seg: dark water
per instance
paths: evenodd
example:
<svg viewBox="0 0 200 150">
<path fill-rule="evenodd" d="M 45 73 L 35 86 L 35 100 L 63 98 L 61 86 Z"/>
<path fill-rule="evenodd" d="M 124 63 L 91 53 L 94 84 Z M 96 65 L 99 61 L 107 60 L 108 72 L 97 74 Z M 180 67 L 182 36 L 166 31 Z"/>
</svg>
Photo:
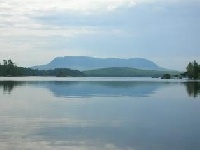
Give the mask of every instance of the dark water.
<svg viewBox="0 0 200 150">
<path fill-rule="evenodd" d="M 26 78 L 1 78 L 0 85 L 0 150 L 34 150 L 38 149 L 47 150 L 125 150 L 200 150 L 200 82 L 187 81 L 181 80 L 167 80 L 136 78 L 85 78 Z"/>
</svg>

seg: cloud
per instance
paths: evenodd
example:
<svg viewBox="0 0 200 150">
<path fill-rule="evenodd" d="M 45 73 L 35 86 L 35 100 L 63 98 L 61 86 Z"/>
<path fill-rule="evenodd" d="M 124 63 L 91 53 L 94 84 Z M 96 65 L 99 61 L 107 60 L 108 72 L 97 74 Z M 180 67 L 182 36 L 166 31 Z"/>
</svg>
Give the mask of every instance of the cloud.
<svg viewBox="0 0 200 150">
<path fill-rule="evenodd" d="M 200 22 L 198 17 L 200 4 L 200 0 L 111 0 L 25 0 L 0 0 L 0 41 L 1 45 L 0 54 L 0 60 L 8 58 L 12 58 L 19 63 L 26 66 L 50 61 L 54 57 L 61 55 L 87 55 L 100 57 L 109 56 L 129 57 L 130 55 L 139 57 L 158 58 L 165 54 L 170 56 L 176 51 L 184 55 L 188 49 L 192 51 L 192 59 L 199 55 L 199 41 L 199 26 Z"/>
<path fill-rule="evenodd" d="M 77 1 L 71 0 L 59 0 L 55 1 L 51 0 L 9 0 L 10 1 L 4 0 L 0 0 L 0 38 L 4 37 L 15 36 L 13 37 L 20 36 L 43 36 L 41 37 L 48 36 L 61 36 L 70 37 L 79 35 L 90 34 L 95 32 L 99 32 L 97 27 L 82 27 L 80 23 L 77 27 L 72 26 L 64 27 L 60 24 L 52 25 L 54 24 L 45 24 L 41 21 L 35 19 L 35 18 L 44 16 L 48 16 L 52 14 L 58 14 L 64 12 L 63 15 L 67 15 L 68 17 L 72 14 L 69 13 L 77 14 L 78 13 L 84 14 L 93 13 L 107 12 L 112 11 L 122 6 L 129 7 L 133 6 L 136 2 L 133 0 L 75 0 Z M 75 16 L 77 15 L 72 15 Z M 55 16 L 58 17 L 60 16 Z"/>
<path fill-rule="evenodd" d="M 11 10 L 12 12 L 16 12 L 19 14 L 32 14 L 33 11 L 44 11 L 63 10 L 67 10 L 83 12 L 96 11 L 103 10 L 101 11 L 107 10 L 109 11 L 122 6 L 123 5 L 130 7 L 134 5 L 135 5 L 137 0 L 75 0 L 77 1 L 71 0 L 56 0 L 58 1 L 50 0 L 25 0 L 12 0 L 6 1 L 8 0 L 5 0 L 1 1 L 1 9 Z"/>
<path fill-rule="evenodd" d="M 153 3 L 157 4 L 158 3 L 166 3 L 166 0 L 74 0 L 56 0 L 58 1 L 50 0 L 8 0 L 1 0 L 0 3 L 0 28 L 2 27 L 11 28 L 9 27 L 22 28 L 27 28 L 25 27 L 34 28 L 42 28 L 41 26 L 41 22 L 37 22 L 34 18 L 39 17 L 43 17 L 48 16 L 52 14 L 61 14 L 74 16 L 79 15 L 87 15 L 85 16 L 92 14 L 108 14 L 109 12 L 113 12 L 119 9 L 120 8 L 132 8 L 140 4 Z M 168 0 L 167 3 L 172 3 L 183 2 L 187 0 Z M 197 2 L 200 0 L 191 0 Z M 74 19 L 79 19 L 80 21 L 80 18 L 76 18 Z"/>
<path fill-rule="evenodd" d="M 56 0 L 58 1 L 50 0 L 8 0 L 1 0 L 0 2 L 0 6 L 1 14 L 20 15 L 20 14 L 27 15 L 32 15 L 36 14 L 38 15 L 44 12 L 51 11 L 72 11 L 82 13 L 100 12 L 111 11 L 121 7 L 132 7 L 138 4 L 145 3 L 152 3 L 165 2 L 167 1 L 165 0 Z M 187 0 L 169 0 L 166 2 L 170 3 L 172 3 L 183 2 Z M 192 0 L 191 1 L 197 2 L 200 0 Z"/>
</svg>

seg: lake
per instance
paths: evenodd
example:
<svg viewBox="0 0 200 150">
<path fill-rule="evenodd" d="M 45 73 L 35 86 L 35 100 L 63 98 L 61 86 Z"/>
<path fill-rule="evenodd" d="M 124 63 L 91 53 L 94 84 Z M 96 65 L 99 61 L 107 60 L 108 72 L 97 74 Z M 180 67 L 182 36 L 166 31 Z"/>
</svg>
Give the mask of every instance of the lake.
<svg viewBox="0 0 200 150">
<path fill-rule="evenodd" d="M 26 77 L 24 78 L 0 78 L 0 149 L 4 150 L 67 150 L 200 150 L 200 81 L 174 80 L 166 80 L 147 78 L 65 78 L 43 77 Z"/>
</svg>

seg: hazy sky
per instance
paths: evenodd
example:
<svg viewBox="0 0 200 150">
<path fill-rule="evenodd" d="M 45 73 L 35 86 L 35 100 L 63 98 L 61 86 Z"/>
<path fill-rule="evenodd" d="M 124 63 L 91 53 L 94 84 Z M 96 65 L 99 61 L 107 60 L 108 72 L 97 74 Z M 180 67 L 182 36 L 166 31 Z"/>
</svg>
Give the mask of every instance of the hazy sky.
<svg viewBox="0 0 200 150">
<path fill-rule="evenodd" d="M 125 58 L 136 57 L 143 57 L 153 61 L 163 67 L 174 69 L 183 70 L 189 61 L 196 60 L 200 63 L 200 0 L 0 0 L 0 61 L 10 58 L 20 66 L 30 66 L 40 64 L 46 64 L 55 57 L 60 56 L 75 55 L 101 57 L 121 57 Z"/>
</svg>

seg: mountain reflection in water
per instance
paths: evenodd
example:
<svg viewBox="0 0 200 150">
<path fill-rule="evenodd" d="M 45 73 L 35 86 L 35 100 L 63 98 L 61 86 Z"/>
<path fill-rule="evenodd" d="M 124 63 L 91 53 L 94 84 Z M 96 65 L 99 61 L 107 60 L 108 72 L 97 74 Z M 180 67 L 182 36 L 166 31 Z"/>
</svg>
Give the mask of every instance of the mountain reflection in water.
<svg viewBox="0 0 200 150">
<path fill-rule="evenodd" d="M 120 96 L 130 96 L 143 97 L 153 93 L 160 85 L 158 82 L 158 84 L 154 84 L 147 82 L 128 82 L 108 81 L 105 81 L 101 82 L 50 82 L 44 86 L 49 89 L 55 96 L 60 97 L 102 97 L 107 96 L 105 97 Z"/>
<path fill-rule="evenodd" d="M 57 97 L 94 97 L 94 96 L 98 97 L 102 97 L 106 96 L 110 97 L 115 96 L 127 96 L 144 97 L 155 92 L 156 90 L 164 85 L 169 85 L 174 84 L 176 83 L 160 82 L 152 82 L 130 81 L 43 81 L 0 81 L 0 89 L 2 88 L 4 93 L 10 94 L 14 88 L 18 86 L 22 86 L 26 84 L 30 86 L 39 86 L 45 88 L 49 90 Z M 193 82 L 189 81 L 191 82 L 183 82 L 180 84 L 184 84 L 186 88 L 186 90 L 189 96 L 195 98 L 199 96 L 200 94 L 200 82 Z"/>
<path fill-rule="evenodd" d="M 27 150 L 43 149 L 46 150 L 62 149 L 69 150 L 123 150 L 145 150 L 149 149 L 158 150 L 173 150 L 177 149 L 186 150 L 190 149 L 195 150 L 199 150 L 200 145 L 199 141 L 200 133 L 199 134 L 200 119 L 199 82 L 195 82 L 179 80 L 161 80 L 149 79 L 155 81 L 138 81 L 138 79 L 133 79 L 136 81 L 127 81 L 127 79 L 114 79 L 115 81 L 111 81 L 107 79 L 99 79 L 102 81 L 80 81 L 80 78 L 75 81 L 57 81 L 58 77 L 51 81 L 43 81 L 47 78 L 40 78 L 42 81 L 0 81 L 0 150 Z M 63 80 L 69 80 L 68 78 Z"/>
</svg>

